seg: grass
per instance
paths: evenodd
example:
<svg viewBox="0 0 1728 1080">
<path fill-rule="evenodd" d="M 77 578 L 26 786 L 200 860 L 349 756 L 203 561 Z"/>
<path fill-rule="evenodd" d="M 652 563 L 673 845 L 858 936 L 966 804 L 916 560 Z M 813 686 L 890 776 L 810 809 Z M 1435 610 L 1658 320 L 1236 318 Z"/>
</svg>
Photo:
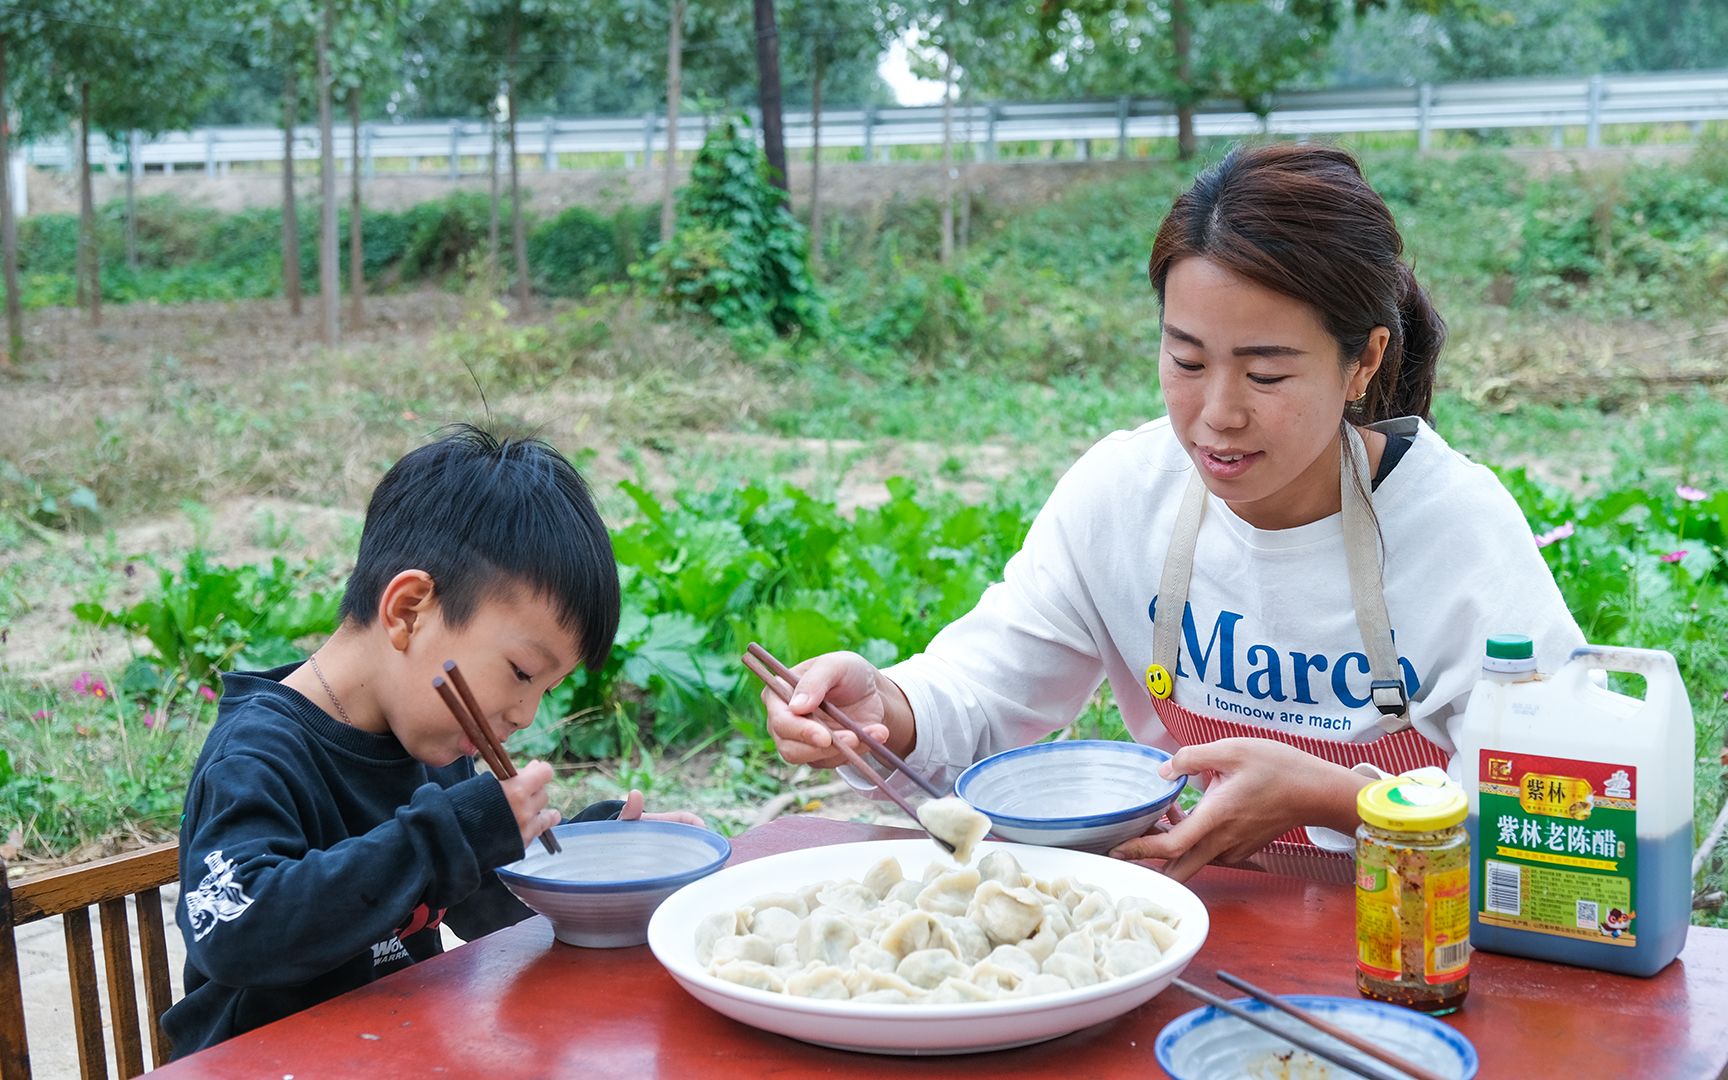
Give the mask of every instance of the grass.
<svg viewBox="0 0 1728 1080">
<path fill-rule="evenodd" d="M 141 703 L 73 691 L 84 672 L 119 688 L 136 643 L 73 622 L 70 603 L 135 601 L 154 579 L 148 559 L 173 568 L 194 551 L 229 563 L 264 563 L 277 551 L 327 561 L 337 574 L 354 545 L 365 494 L 393 458 L 450 419 L 484 419 L 539 431 L 573 456 L 592 480 L 609 520 L 623 525 L 637 514 L 618 482 L 629 479 L 663 496 L 786 480 L 847 510 L 882 504 L 890 475 L 970 501 L 1037 506 L 1061 471 L 1095 438 L 1161 412 L 1151 356 L 1157 316 L 1142 274 L 1152 228 L 1190 170 L 1152 163 L 1022 211 L 974 207 L 971 250 L 955 268 L 937 267 L 934 207 L 906 202 L 834 217 L 824 241 L 833 331 L 818 341 L 775 341 L 666 315 L 620 289 L 544 305 L 532 319 L 514 318 L 482 289 L 373 297 L 373 323 L 334 353 L 309 346 L 313 315 L 296 324 L 265 302 L 186 308 L 115 308 L 100 335 L 66 311 L 35 315 L 45 345 L 6 390 L 10 422 L 0 433 L 0 633 L 0 739 L 13 780 L 0 783 L 0 843 L 15 828 L 27 856 L 47 859 L 174 830 L 181 784 L 213 713 L 194 687 L 174 684 Z M 1722 336 L 1728 303 L 1698 286 L 1727 235 L 1706 216 L 1685 212 L 1721 167 L 1707 152 L 1689 171 L 1641 166 L 1618 181 L 1565 176 L 1542 188 L 1502 158 L 1464 155 L 1444 168 L 1389 150 L 1371 152 L 1365 168 L 1394 204 L 1416 263 L 1454 329 L 1434 415 L 1448 441 L 1481 460 L 1520 468 L 1581 498 L 1638 483 L 1659 494 L 1682 482 L 1714 492 L 1728 488 L 1728 406 Z M 658 745 L 620 712 L 592 721 L 616 726 L 615 754 L 561 766 L 565 802 L 646 786 L 655 802 L 695 805 L 729 831 L 748 825 L 756 803 L 808 780 L 766 756 L 757 716 L 746 708 L 678 746 Z M 1724 771 L 1716 756 L 1728 724 L 1728 627 L 1715 609 L 1690 612 L 1671 575 L 1613 593 L 1616 610 L 1578 612 L 1627 643 L 1676 644 L 1698 721 L 1697 823 L 1700 836 L 1724 798 Z M 1076 735 L 1120 736 L 1120 720 L 1104 695 L 1073 726 Z M 1697 258 L 1691 285 L 1662 292 L 1675 258 Z M 1632 221 L 1680 220 L 1670 236 Z M 1705 884 L 1723 887 L 1720 859 Z"/>
</svg>

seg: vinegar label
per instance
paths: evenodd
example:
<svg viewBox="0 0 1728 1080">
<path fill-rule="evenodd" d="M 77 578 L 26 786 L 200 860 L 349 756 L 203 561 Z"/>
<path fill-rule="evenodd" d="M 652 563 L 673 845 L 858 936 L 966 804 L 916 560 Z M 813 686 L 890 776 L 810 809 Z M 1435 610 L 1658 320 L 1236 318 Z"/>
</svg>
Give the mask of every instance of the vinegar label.
<svg viewBox="0 0 1728 1080">
<path fill-rule="evenodd" d="M 1636 876 L 1636 768 L 1626 765 L 1549 757 L 1482 748 L 1479 763 L 1479 840 L 1473 855 L 1475 888 L 1472 900 L 1478 920 L 1486 925 L 1626 946 L 1636 945 L 1636 914 L 1632 906 Z"/>
</svg>

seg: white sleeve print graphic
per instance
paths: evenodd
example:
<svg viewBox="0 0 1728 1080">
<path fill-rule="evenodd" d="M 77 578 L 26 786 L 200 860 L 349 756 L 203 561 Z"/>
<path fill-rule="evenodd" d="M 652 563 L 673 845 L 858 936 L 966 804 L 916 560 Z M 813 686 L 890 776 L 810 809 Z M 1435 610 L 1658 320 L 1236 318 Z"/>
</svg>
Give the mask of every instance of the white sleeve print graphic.
<svg viewBox="0 0 1728 1080">
<path fill-rule="evenodd" d="M 234 920 L 246 911 L 253 902 L 233 880 L 234 861 L 224 859 L 221 850 L 207 853 L 204 860 L 210 871 L 195 890 L 186 894 L 188 917 L 194 933 L 194 940 L 202 940 L 219 922 Z"/>
</svg>

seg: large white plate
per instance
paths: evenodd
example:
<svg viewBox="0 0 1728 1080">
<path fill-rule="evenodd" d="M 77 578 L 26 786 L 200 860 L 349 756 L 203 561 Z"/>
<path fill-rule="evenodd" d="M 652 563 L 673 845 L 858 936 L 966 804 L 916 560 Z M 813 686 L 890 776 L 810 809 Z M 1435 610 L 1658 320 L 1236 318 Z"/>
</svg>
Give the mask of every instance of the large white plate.
<svg viewBox="0 0 1728 1080">
<path fill-rule="evenodd" d="M 979 857 L 994 849 L 1010 851 L 1027 873 L 1045 881 L 1065 876 L 1108 891 L 1113 899 L 1135 896 L 1155 901 L 1181 914 L 1177 944 L 1156 964 L 1132 975 L 1061 993 L 986 1002 L 940 1005 L 868 1003 L 802 998 L 743 986 L 710 976 L 695 957 L 695 929 L 705 916 L 742 905 L 757 897 L 827 880 L 859 879 L 878 859 L 895 856 L 908 876 L 919 876 L 929 863 L 944 857 L 927 839 L 849 843 L 783 853 L 734 865 L 683 887 L 661 904 L 650 921 L 647 943 L 668 972 L 698 1000 L 726 1016 L 764 1030 L 839 1049 L 890 1054 L 947 1054 L 1007 1048 L 1051 1039 L 1124 1014 L 1158 994 L 1186 967 L 1208 936 L 1209 919 L 1202 901 L 1184 886 L 1146 867 L 1084 852 L 1016 844 L 980 843 Z"/>
</svg>

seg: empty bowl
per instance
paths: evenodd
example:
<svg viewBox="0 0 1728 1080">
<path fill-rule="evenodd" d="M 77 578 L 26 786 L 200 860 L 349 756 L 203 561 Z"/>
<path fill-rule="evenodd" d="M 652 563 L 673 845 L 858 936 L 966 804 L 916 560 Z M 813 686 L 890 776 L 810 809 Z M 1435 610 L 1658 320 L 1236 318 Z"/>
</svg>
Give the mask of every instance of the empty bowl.
<svg viewBox="0 0 1728 1080">
<path fill-rule="evenodd" d="M 552 830 L 564 849 L 555 855 L 539 847 L 519 861 L 497 868 L 499 878 L 525 905 L 551 920 L 556 938 L 568 944 L 598 948 L 624 947 L 646 943 L 649 919 L 662 901 L 676 890 L 721 868 L 730 856 L 729 841 L 709 829 L 668 821 L 610 821 L 561 823 Z"/>
<path fill-rule="evenodd" d="M 1028 745 L 999 753 L 969 766 L 956 781 L 955 794 L 992 820 L 992 833 L 1003 840 L 1101 853 L 1148 830 L 1184 789 L 1186 776 L 1165 780 L 1156 769 L 1172 755 L 1138 743 L 1103 740 L 1076 740 Z"/>
</svg>

